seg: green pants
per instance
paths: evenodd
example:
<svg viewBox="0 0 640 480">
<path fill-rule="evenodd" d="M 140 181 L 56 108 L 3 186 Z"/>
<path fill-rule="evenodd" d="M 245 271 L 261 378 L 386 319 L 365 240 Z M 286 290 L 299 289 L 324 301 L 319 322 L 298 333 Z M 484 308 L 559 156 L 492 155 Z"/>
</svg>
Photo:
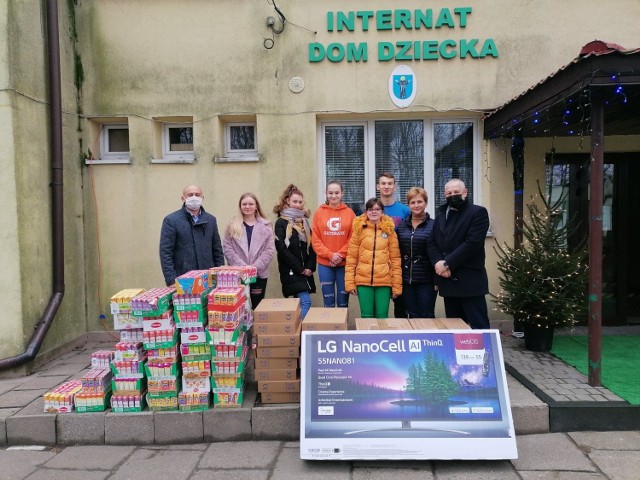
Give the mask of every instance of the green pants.
<svg viewBox="0 0 640 480">
<path fill-rule="evenodd" d="M 357 286 L 357 290 L 358 294 L 361 313 L 361 318 L 388 318 L 389 303 L 391 296 L 391 287 L 385 286 L 376 287 L 366 286 Z"/>
</svg>

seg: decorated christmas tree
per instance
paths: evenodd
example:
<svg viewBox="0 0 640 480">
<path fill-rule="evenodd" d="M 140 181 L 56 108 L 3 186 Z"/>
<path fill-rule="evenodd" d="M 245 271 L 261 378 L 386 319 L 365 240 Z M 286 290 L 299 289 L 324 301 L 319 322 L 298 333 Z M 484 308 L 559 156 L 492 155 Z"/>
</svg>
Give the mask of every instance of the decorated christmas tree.
<svg viewBox="0 0 640 480">
<path fill-rule="evenodd" d="M 497 308 L 502 312 L 513 316 L 516 325 L 527 326 L 535 326 L 548 329 L 558 326 L 571 326 L 583 318 L 587 310 L 587 292 L 588 278 L 586 261 L 587 253 L 585 243 L 579 248 L 569 251 L 567 240 L 576 228 L 575 222 L 571 219 L 565 222 L 562 206 L 565 200 L 564 195 L 552 202 L 549 196 L 545 196 L 538 185 L 539 196 L 527 205 L 528 215 L 523 225 L 524 241 L 520 249 L 513 248 L 505 244 L 494 247 L 499 258 L 498 265 L 501 291 L 494 299 Z"/>
</svg>

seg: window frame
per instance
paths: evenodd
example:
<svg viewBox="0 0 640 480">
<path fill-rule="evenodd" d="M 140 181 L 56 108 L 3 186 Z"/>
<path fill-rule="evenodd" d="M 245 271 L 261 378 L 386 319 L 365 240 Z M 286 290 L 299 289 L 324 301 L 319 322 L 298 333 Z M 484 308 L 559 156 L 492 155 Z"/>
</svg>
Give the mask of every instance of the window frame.
<svg viewBox="0 0 640 480">
<path fill-rule="evenodd" d="M 258 146 L 258 141 L 257 122 L 253 121 L 253 122 L 230 121 L 225 123 L 224 127 L 225 129 L 224 136 L 225 158 L 234 160 L 257 161 L 259 160 Z M 231 127 L 250 127 L 249 126 L 254 128 L 253 138 L 255 149 L 231 149 Z"/>
<path fill-rule="evenodd" d="M 480 118 L 471 115 L 451 116 L 442 115 L 434 116 L 418 116 L 407 117 L 393 117 L 385 116 L 372 119 L 324 120 L 320 121 L 317 135 L 318 151 L 318 166 L 319 170 L 318 181 L 318 203 L 325 202 L 325 192 L 327 179 L 326 170 L 326 159 L 325 128 L 337 126 L 362 126 L 364 130 L 364 150 L 365 166 L 364 187 L 365 197 L 363 203 L 369 198 L 378 196 L 376 189 L 376 175 L 383 172 L 376 172 L 375 157 L 375 122 L 390 121 L 422 121 L 424 132 L 423 144 L 424 172 L 423 185 L 429 195 L 428 212 L 433 216 L 438 205 L 434 204 L 434 188 L 435 154 L 434 129 L 436 124 L 445 123 L 472 123 L 473 133 L 473 202 L 482 206 L 481 169 L 481 154 L 480 149 L 481 145 Z M 406 199 L 401 199 L 401 203 L 406 203 Z"/>
<path fill-rule="evenodd" d="M 175 162 L 181 162 L 190 163 L 195 161 L 195 135 L 193 122 L 189 123 L 175 123 L 165 122 L 162 127 L 162 138 L 163 160 Z M 192 150 L 171 151 L 170 138 L 170 128 L 191 128 L 193 137 Z"/>
<path fill-rule="evenodd" d="M 110 130 L 119 130 L 126 129 L 130 141 L 129 133 L 130 129 L 128 123 L 108 123 L 101 124 L 100 143 L 100 160 L 105 161 L 114 162 L 118 161 L 127 163 L 130 162 L 130 143 L 129 146 L 129 151 L 124 151 L 112 152 L 109 148 L 109 134 Z"/>
</svg>

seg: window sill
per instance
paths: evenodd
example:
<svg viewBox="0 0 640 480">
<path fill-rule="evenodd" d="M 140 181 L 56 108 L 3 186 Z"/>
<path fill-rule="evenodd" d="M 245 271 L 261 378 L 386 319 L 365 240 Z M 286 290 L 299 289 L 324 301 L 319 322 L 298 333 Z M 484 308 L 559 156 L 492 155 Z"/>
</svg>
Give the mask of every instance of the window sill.
<svg viewBox="0 0 640 480">
<path fill-rule="evenodd" d="M 193 164 L 197 161 L 196 160 L 195 158 L 164 158 L 160 159 L 152 159 L 151 162 L 153 164 Z"/>
<path fill-rule="evenodd" d="M 218 157 L 214 157 L 214 163 L 218 163 L 253 162 L 260 162 L 260 158 L 259 154 L 254 156 L 238 156 Z"/>
<path fill-rule="evenodd" d="M 97 165 L 118 164 L 131 164 L 131 158 L 122 158 L 120 159 L 85 159 L 85 165 Z"/>
</svg>

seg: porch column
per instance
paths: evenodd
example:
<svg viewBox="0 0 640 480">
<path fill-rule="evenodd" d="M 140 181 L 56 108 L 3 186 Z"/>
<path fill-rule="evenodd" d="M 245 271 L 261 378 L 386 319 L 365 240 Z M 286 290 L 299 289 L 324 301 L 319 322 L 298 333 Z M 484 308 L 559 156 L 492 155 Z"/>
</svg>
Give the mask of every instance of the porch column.
<svg viewBox="0 0 640 480">
<path fill-rule="evenodd" d="M 604 118 L 604 101 L 597 91 L 592 90 L 591 107 L 591 146 L 589 215 L 590 220 L 589 229 L 589 307 L 588 330 L 588 382 L 590 386 L 601 386 L 601 346 L 602 324 L 602 257 L 603 253 L 602 242 L 603 186 Z"/>
</svg>

